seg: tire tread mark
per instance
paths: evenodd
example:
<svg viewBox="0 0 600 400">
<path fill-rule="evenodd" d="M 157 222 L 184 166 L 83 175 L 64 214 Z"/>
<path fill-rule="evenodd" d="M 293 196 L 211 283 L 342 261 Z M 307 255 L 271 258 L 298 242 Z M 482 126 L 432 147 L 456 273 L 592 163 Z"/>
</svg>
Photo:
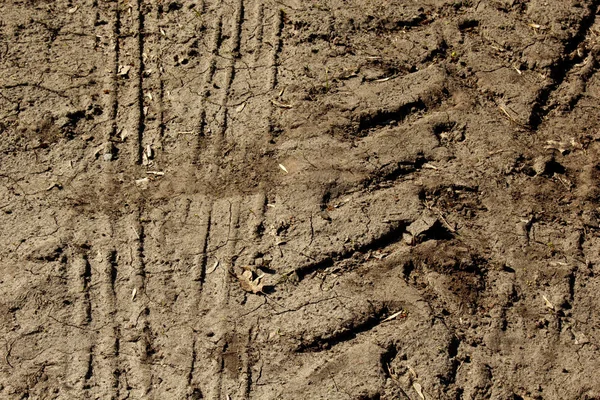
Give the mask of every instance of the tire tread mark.
<svg viewBox="0 0 600 400">
<path fill-rule="evenodd" d="M 206 278 L 206 269 L 210 232 L 212 220 L 213 204 L 212 199 L 205 198 L 201 214 L 203 221 L 200 227 L 198 234 L 200 245 L 200 253 L 195 257 L 191 277 L 191 282 L 198 282 L 198 290 L 194 290 L 194 286 L 192 286 L 192 293 L 188 311 L 189 315 L 193 315 L 197 313 L 201 306 L 203 289 Z M 197 333 L 201 328 L 199 321 L 193 328 L 192 333 L 193 337 L 191 347 L 191 359 L 189 365 L 189 370 L 187 376 L 187 382 L 189 388 L 198 385 L 195 377 L 197 370 L 197 365 L 201 365 L 202 360 L 198 360 L 198 340 Z"/>
<path fill-rule="evenodd" d="M 151 352 L 151 342 L 150 325 L 148 319 L 149 308 L 141 302 L 144 301 L 140 299 L 133 303 L 136 316 L 137 315 L 134 331 L 138 338 L 137 343 L 138 347 L 136 356 L 131 358 L 131 363 L 135 366 L 129 372 L 133 374 L 137 374 L 136 378 L 139 382 L 140 395 L 146 397 L 152 389 L 151 384 L 152 380 L 149 356 Z M 132 230 L 131 245 L 133 252 L 131 276 L 128 281 L 134 290 L 141 295 L 146 292 L 146 277 L 145 252 L 145 227 L 142 222 L 143 216 L 143 212 L 142 208 L 138 208 L 132 215 L 134 220 L 131 223 Z"/>
<path fill-rule="evenodd" d="M 222 21 L 223 17 L 220 13 L 215 20 L 215 24 L 213 30 L 210 47 L 210 56 L 203 83 L 200 99 L 199 110 L 200 108 L 200 115 L 198 119 L 198 125 L 196 131 L 196 145 L 193 153 L 192 162 L 194 164 L 198 164 L 200 157 L 200 151 L 203 138 L 206 136 L 207 118 L 206 105 L 206 101 L 210 94 L 210 90 L 217 68 L 217 61 L 220 47 L 222 43 Z"/>
<path fill-rule="evenodd" d="M 118 72 L 120 56 L 120 47 L 119 38 L 121 27 L 121 21 L 120 10 L 117 2 L 115 2 L 113 8 L 113 17 L 109 19 L 111 25 L 110 29 L 112 34 L 113 41 L 111 44 L 113 51 L 111 55 L 110 66 L 111 73 L 109 78 L 108 87 L 104 90 L 109 96 L 108 102 L 109 104 L 109 109 L 110 125 L 105 139 L 105 143 L 110 143 L 115 141 L 118 133 L 118 128 L 117 121 L 119 105 L 118 94 Z"/>
<path fill-rule="evenodd" d="M 247 332 L 247 336 L 245 346 L 245 350 L 242 354 L 242 372 L 240 378 L 240 385 L 243 389 L 243 396 L 245 400 L 249 400 L 251 395 L 252 389 L 252 365 L 250 353 L 250 348 L 252 340 L 253 333 L 253 329 L 251 327 Z"/>
<path fill-rule="evenodd" d="M 279 59 L 279 54 L 281 53 L 283 45 L 282 35 L 284 23 L 283 20 L 283 10 L 277 10 L 273 24 L 274 34 L 272 39 L 273 41 L 273 45 L 270 57 L 269 70 L 269 76 L 266 90 L 270 92 L 276 88 L 278 79 Z M 275 129 L 274 115 L 275 113 L 275 106 L 271 102 L 268 108 L 267 123 L 268 124 L 267 129 L 269 135 L 274 135 Z"/>
<path fill-rule="evenodd" d="M 229 202 L 229 227 L 227 235 L 227 245 L 225 246 L 226 264 L 227 271 L 222 275 L 222 296 L 218 299 L 220 308 L 224 309 L 228 308 L 232 285 L 230 284 L 231 280 L 231 276 L 235 274 L 234 269 L 236 258 L 236 252 L 238 241 L 238 237 L 241 209 L 241 198 L 236 198 Z M 248 384 L 245 380 L 246 374 L 240 374 L 237 381 L 228 378 L 224 372 L 226 361 L 225 355 L 229 348 L 229 340 L 235 340 L 236 332 L 228 332 L 229 330 L 226 321 L 221 321 L 219 329 L 221 331 L 224 342 L 220 356 L 219 383 L 219 397 L 224 393 L 228 394 L 241 388 L 245 391 Z M 245 354 L 247 351 L 247 343 L 245 343 L 244 351 L 240 354 Z"/>
<path fill-rule="evenodd" d="M 255 36 L 254 45 L 254 64 L 259 60 L 263 44 L 264 30 L 264 4 L 261 2 L 257 4 L 256 15 L 256 23 L 253 31 Z"/>
<path fill-rule="evenodd" d="M 93 374 L 90 378 L 94 383 L 93 387 L 98 391 L 96 395 L 104 398 L 119 399 L 119 382 L 118 378 L 120 374 L 118 361 L 119 357 L 120 336 L 119 331 L 113 319 L 117 308 L 116 302 L 115 285 L 117 275 L 116 250 L 100 250 L 90 267 L 92 271 L 98 271 L 98 273 L 91 273 L 90 287 L 98 287 L 98 293 L 91 297 L 91 316 L 101 324 L 94 341 L 91 365 Z"/>
<path fill-rule="evenodd" d="M 273 90 L 277 85 L 278 78 L 279 60 L 279 55 L 281 52 L 283 45 L 283 41 L 282 36 L 284 25 L 284 21 L 283 17 L 284 15 L 282 10 L 277 10 L 275 14 L 274 24 L 273 25 L 274 29 L 273 46 L 270 58 L 270 73 L 268 87 L 269 90 Z"/>
<path fill-rule="evenodd" d="M 530 116 L 529 125 L 533 130 L 537 130 L 549 114 L 557 106 L 553 104 L 549 104 L 552 95 L 563 83 L 575 66 L 577 61 L 571 61 L 564 57 L 552 65 L 550 74 L 552 78 L 552 82 L 541 90 L 535 101 Z M 579 28 L 575 35 L 565 44 L 563 54 L 568 54 L 574 51 L 583 42 L 588 38 L 592 30 L 600 4 L 600 1 L 594 0 L 588 6 L 587 12 L 580 23 Z"/>
<path fill-rule="evenodd" d="M 145 34 L 144 29 L 145 21 L 145 17 L 142 11 L 143 0 L 136 0 L 133 15 L 134 19 L 137 23 L 136 42 L 137 68 L 135 74 L 135 89 L 136 95 L 135 122 L 136 134 L 135 147 L 132 155 L 134 164 L 141 164 L 143 160 L 143 155 L 144 151 L 143 144 L 143 140 L 145 128 L 145 112 L 143 87 L 145 62 L 144 58 L 144 40 Z"/>
<path fill-rule="evenodd" d="M 216 161 L 221 159 L 220 154 L 228 124 L 228 102 L 233 81 L 235 77 L 235 67 L 240 57 L 240 53 L 242 26 L 244 17 L 244 4 L 243 0 L 237 0 L 233 18 L 232 29 L 230 55 L 226 69 L 225 81 L 223 85 L 222 96 L 219 103 L 220 107 L 217 117 L 218 129 L 215 141 L 214 154 Z"/>
<path fill-rule="evenodd" d="M 152 164 L 152 159 L 161 159 L 163 155 L 164 121 L 165 110 L 163 102 L 164 98 L 163 63 L 161 52 L 164 40 L 162 25 L 163 12 L 159 6 L 154 9 L 142 5 L 142 15 L 144 19 L 144 24 L 142 34 L 143 42 L 141 48 L 143 48 L 142 59 L 143 66 L 142 75 L 142 85 L 143 94 L 142 101 L 144 113 L 144 135 L 141 142 L 142 156 L 142 165 Z M 151 154 L 146 154 L 149 145 Z"/>
<path fill-rule="evenodd" d="M 89 340 L 89 332 L 87 329 L 92 322 L 90 298 L 89 288 L 91 277 L 91 268 L 86 254 L 72 254 L 74 260 L 69 263 L 70 269 L 70 273 L 66 278 L 66 282 L 69 282 L 69 292 L 73 299 L 75 309 L 72 318 L 72 325 L 82 329 L 81 334 L 86 337 L 81 346 L 76 346 L 71 355 L 71 359 L 68 365 L 68 383 L 74 390 L 71 395 L 81 398 L 88 397 L 87 392 L 90 380 L 93 375 L 92 356 L 92 346 Z"/>
<path fill-rule="evenodd" d="M 206 270 L 207 258 L 208 244 L 210 233 L 212 210 L 212 205 L 210 201 L 207 201 L 203 207 L 202 215 L 205 216 L 199 231 L 199 241 L 201 244 L 200 253 L 195 257 L 194 264 L 194 270 L 192 273 L 192 280 L 199 282 L 199 290 L 201 291 L 206 278 Z"/>
</svg>

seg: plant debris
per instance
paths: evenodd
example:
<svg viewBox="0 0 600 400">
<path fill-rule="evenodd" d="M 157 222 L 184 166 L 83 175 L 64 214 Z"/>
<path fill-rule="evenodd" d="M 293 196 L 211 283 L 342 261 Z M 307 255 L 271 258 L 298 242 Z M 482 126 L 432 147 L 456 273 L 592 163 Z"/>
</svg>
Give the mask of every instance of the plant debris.
<svg viewBox="0 0 600 400">
<path fill-rule="evenodd" d="M 381 323 L 387 322 L 393 320 L 397 318 L 406 318 L 408 315 L 408 313 L 403 309 L 389 316 L 380 322 L 383 322 Z"/>
<path fill-rule="evenodd" d="M 422 400 L 425 400 L 425 397 L 422 391 L 422 387 L 419 383 L 415 382 L 414 381 L 413 386 L 414 389 Z"/>
<path fill-rule="evenodd" d="M 250 268 L 246 268 L 241 274 L 237 274 L 236 276 L 240 283 L 241 288 L 245 291 L 250 293 L 257 294 L 264 294 L 264 286 L 261 282 L 263 275 L 257 276 Z"/>
<path fill-rule="evenodd" d="M 271 100 L 272 104 L 280 108 L 289 109 L 293 108 L 293 106 L 289 104 L 283 103 L 276 100 Z"/>
</svg>

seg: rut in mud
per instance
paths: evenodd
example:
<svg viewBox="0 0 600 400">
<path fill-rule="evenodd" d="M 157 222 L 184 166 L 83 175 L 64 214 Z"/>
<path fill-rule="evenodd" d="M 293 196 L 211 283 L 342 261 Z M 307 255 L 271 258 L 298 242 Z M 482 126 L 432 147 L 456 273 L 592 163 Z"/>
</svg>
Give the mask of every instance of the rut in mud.
<svg viewBox="0 0 600 400">
<path fill-rule="evenodd" d="M 4 0 L 0 6 L 0 382 L 0 397 L 8 399 L 481 399 L 591 399 L 600 397 L 598 303 L 600 250 L 599 1 L 487 0 L 476 1 L 254 0 L 26 0 Z"/>
</svg>

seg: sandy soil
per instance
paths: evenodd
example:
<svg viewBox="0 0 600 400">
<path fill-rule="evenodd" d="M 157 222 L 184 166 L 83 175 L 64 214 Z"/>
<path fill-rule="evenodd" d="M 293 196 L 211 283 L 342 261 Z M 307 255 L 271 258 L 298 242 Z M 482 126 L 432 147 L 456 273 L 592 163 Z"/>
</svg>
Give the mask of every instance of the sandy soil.
<svg viewBox="0 0 600 400">
<path fill-rule="evenodd" d="M 305 0 L 2 0 L 0 10 L 0 399 L 600 399 L 600 207 L 600 25 L 598 0 Z"/>
</svg>

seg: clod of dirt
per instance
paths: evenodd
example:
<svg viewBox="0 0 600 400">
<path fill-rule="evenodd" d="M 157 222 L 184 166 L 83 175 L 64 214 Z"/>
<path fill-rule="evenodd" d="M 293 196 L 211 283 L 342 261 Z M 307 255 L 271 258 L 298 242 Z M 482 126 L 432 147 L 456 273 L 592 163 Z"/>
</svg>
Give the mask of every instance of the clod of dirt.
<svg viewBox="0 0 600 400">
<path fill-rule="evenodd" d="M 50 238 L 38 244 L 31 252 L 28 257 L 30 259 L 33 261 L 55 261 L 59 258 L 63 251 L 63 246 L 62 242 L 54 238 Z"/>
<path fill-rule="evenodd" d="M 538 175 L 546 175 L 550 168 L 550 164 L 554 161 L 554 157 L 549 155 L 543 155 L 545 156 L 540 156 L 535 159 L 534 161 L 533 168 L 537 176 Z"/>
</svg>

